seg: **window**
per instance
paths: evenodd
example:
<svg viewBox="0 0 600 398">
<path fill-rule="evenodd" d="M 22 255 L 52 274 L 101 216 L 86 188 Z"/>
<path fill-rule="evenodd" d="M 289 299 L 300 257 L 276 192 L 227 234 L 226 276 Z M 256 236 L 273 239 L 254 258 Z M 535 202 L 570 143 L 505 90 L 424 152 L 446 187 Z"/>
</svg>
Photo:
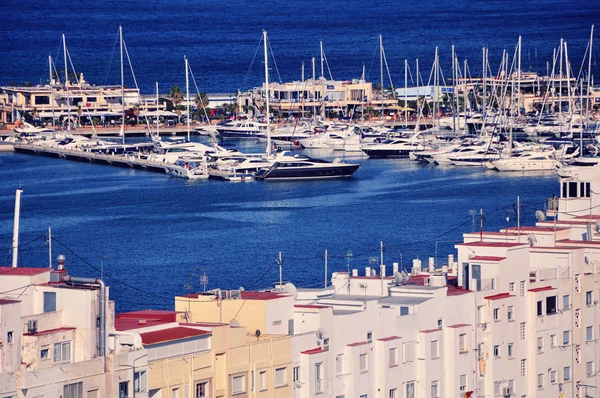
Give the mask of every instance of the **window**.
<svg viewBox="0 0 600 398">
<path fill-rule="evenodd" d="M 371 332 L 367 332 L 367 340 L 368 342 L 372 342 L 372 337 L 373 333 Z"/>
<path fill-rule="evenodd" d="M 431 359 L 434 359 L 439 358 L 439 344 L 437 340 L 435 341 L 431 341 Z"/>
<path fill-rule="evenodd" d="M 520 364 L 520 372 L 521 376 L 527 376 L 527 363 L 526 359 L 521 359 Z"/>
<path fill-rule="evenodd" d="M 415 342 L 409 342 L 407 343 L 403 343 L 403 363 L 410 362 L 414 362 L 415 360 Z"/>
<path fill-rule="evenodd" d="M 552 384 L 556 384 L 557 382 L 557 371 L 555 370 L 551 370 L 550 373 L 550 383 Z"/>
<path fill-rule="evenodd" d="M 563 295 L 563 309 L 569 309 L 570 307 L 570 296 L 568 295 Z"/>
<path fill-rule="evenodd" d="M 527 323 L 524 322 L 520 323 L 520 338 L 521 340 L 525 340 L 526 336 L 526 324 Z"/>
<path fill-rule="evenodd" d="M 343 354 L 341 354 L 336 356 L 336 374 L 341 375 L 339 374 L 343 374 Z"/>
<path fill-rule="evenodd" d="M 509 285 L 509 292 L 514 292 L 515 288 L 515 284 L 514 282 L 510 282 Z"/>
<path fill-rule="evenodd" d="M 467 335 L 465 334 L 460 334 L 459 337 L 459 351 L 460 353 L 464 353 L 468 352 Z"/>
<path fill-rule="evenodd" d="M 511 393 L 514 393 L 515 385 L 515 380 L 513 379 L 509 379 L 507 383 L 508 388 L 509 388 Z"/>
<path fill-rule="evenodd" d="M 195 392 L 195 398 L 204 398 L 208 397 L 208 382 L 199 382 L 201 383 L 196 383 Z"/>
<path fill-rule="evenodd" d="M 537 375 L 537 388 L 539 389 L 543 389 L 544 387 L 544 375 L 545 374 L 541 373 Z"/>
<path fill-rule="evenodd" d="M 287 370 L 286 366 L 281 368 L 277 368 L 275 371 L 275 388 L 277 388 L 287 386 Z"/>
<path fill-rule="evenodd" d="M 546 314 L 548 315 L 555 314 L 557 311 L 557 296 L 548 296 L 550 297 L 546 297 Z"/>
<path fill-rule="evenodd" d="M 520 281 L 520 296 L 523 297 L 524 297 L 525 293 L 525 281 Z"/>
<path fill-rule="evenodd" d="M 137 392 L 142 392 L 146 391 L 147 382 L 146 381 L 146 371 L 142 371 L 138 372 L 135 372 L 134 377 L 134 391 Z"/>
<path fill-rule="evenodd" d="M 44 313 L 51 312 L 55 312 L 56 310 L 56 292 L 44 292 L 43 295 L 43 311 Z"/>
<path fill-rule="evenodd" d="M 509 343 L 508 346 L 508 351 L 507 349 L 508 357 L 510 358 L 514 358 L 514 345 L 513 343 Z"/>
<path fill-rule="evenodd" d="M 251 372 L 251 392 L 254 392 L 255 390 L 255 372 L 253 369 Z"/>
<path fill-rule="evenodd" d="M 437 322 L 437 326 L 439 330 L 440 329 L 443 327 L 443 318 L 439 318 Z"/>
<path fill-rule="evenodd" d="M 541 301 L 537 301 L 537 316 L 542 316 L 543 314 L 543 302 Z"/>
<path fill-rule="evenodd" d="M 495 345 L 493 348 L 493 354 L 495 358 L 499 358 L 500 356 L 500 347 L 499 345 Z"/>
<path fill-rule="evenodd" d="M 119 383 L 119 398 L 125 398 L 129 396 L 129 394 L 128 381 L 124 381 Z"/>
<path fill-rule="evenodd" d="M 329 338 L 324 338 L 323 341 L 323 349 L 325 350 L 329 350 Z"/>
<path fill-rule="evenodd" d="M 321 363 L 316 363 L 315 366 L 315 393 L 322 393 L 323 391 L 324 378 L 323 371 L 323 364 Z"/>
<path fill-rule="evenodd" d="M 60 343 L 55 343 L 54 346 L 54 362 L 69 362 L 71 358 L 70 353 L 70 342 L 64 342 Z"/>
<path fill-rule="evenodd" d="M 563 381 L 569 381 L 571 378 L 571 370 L 570 366 L 567 366 L 563 368 Z"/>
<path fill-rule="evenodd" d="M 13 331 L 8 331 L 7 334 L 7 343 L 12 343 L 13 341 Z"/>
<path fill-rule="evenodd" d="M 234 376 L 232 379 L 232 393 L 235 394 L 239 394 L 244 393 L 246 388 L 245 383 L 245 375 L 237 375 L 239 376 Z"/>
<path fill-rule="evenodd" d="M 501 395 L 501 383 L 500 381 L 496 381 L 495 383 L 494 381 L 494 395 L 497 396 Z"/>
<path fill-rule="evenodd" d="M 171 393 L 172 398 L 180 398 L 179 392 L 179 388 L 173 388 L 172 391 L 172 395 Z"/>
<path fill-rule="evenodd" d="M 480 359 L 484 357 L 484 350 L 485 348 L 484 343 L 478 343 L 477 354 L 478 359 Z"/>
<path fill-rule="evenodd" d="M 586 327 L 586 341 L 592 341 L 593 339 L 593 326 L 590 326 Z"/>
<path fill-rule="evenodd" d="M 40 358 L 41 360 L 45 360 L 49 359 L 49 347 L 47 346 L 45 346 L 41 349 L 40 354 Z"/>
<path fill-rule="evenodd" d="M 431 397 L 433 398 L 437 398 L 439 397 L 438 390 L 438 383 L 440 383 L 436 380 L 431 382 Z"/>
<path fill-rule="evenodd" d="M 593 304 L 593 298 L 592 291 L 587 291 L 586 294 L 586 305 L 590 306 L 591 305 Z"/>
<path fill-rule="evenodd" d="M 538 337 L 537 340 L 537 351 L 538 353 L 542 353 L 543 351 L 543 337 Z"/>
<path fill-rule="evenodd" d="M 390 389 L 389 392 L 389 398 L 398 398 L 397 393 L 397 389 L 393 388 L 395 389 Z"/>
<path fill-rule="evenodd" d="M 589 377 L 590 376 L 594 373 L 594 362 L 592 361 L 586 363 L 586 373 Z"/>
<path fill-rule="evenodd" d="M 76 383 L 64 385 L 63 390 L 63 398 L 83 398 L 83 382 L 79 382 L 77 383 Z"/>
<path fill-rule="evenodd" d="M 300 381 L 300 366 L 295 366 L 293 369 L 293 381 L 295 382 Z"/>
<path fill-rule="evenodd" d="M 415 382 L 413 381 L 411 381 L 406 383 L 406 398 L 415 398 Z"/>
<path fill-rule="evenodd" d="M 514 319 L 514 306 L 508 306 L 507 313 L 507 320 L 509 321 L 513 321 Z"/>
<path fill-rule="evenodd" d="M 556 334 L 552 334 L 551 336 L 550 334 L 550 344 L 551 348 L 555 348 L 557 345 L 557 341 Z"/>
<path fill-rule="evenodd" d="M 88 390 L 87 394 L 87 398 L 99 398 L 99 389 L 96 389 L 92 390 Z"/>
<path fill-rule="evenodd" d="M 392 367 L 396 366 L 398 365 L 397 348 L 390 348 L 389 351 L 389 366 Z"/>
<path fill-rule="evenodd" d="M 499 310 L 500 309 L 497 308 L 493 309 L 493 319 L 494 321 L 498 321 L 499 319 Z"/>
<path fill-rule="evenodd" d="M 267 375 L 266 371 L 261 371 L 259 374 L 259 391 L 263 391 L 267 389 Z"/>
<path fill-rule="evenodd" d="M 466 391 L 467 387 L 467 375 L 465 374 L 459 376 L 459 391 L 463 392 Z"/>
<path fill-rule="evenodd" d="M 360 371 L 362 372 L 366 372 L 368 369 L 367 359 L 367 355 L 365 352 L 364 354 L 360 354 L 359 359 Z"/>
<path fill-rule="evenodd" d="M 563 331 L 563 345 L 569 345 L 570 341 L 570 331 Z"/>
<path fill-rule="evenodd" d="M 400 309 L 400 316 L 404 316 L 409 315 L 409 307 L 403 306 L 401 306 Z"/>
</svg>

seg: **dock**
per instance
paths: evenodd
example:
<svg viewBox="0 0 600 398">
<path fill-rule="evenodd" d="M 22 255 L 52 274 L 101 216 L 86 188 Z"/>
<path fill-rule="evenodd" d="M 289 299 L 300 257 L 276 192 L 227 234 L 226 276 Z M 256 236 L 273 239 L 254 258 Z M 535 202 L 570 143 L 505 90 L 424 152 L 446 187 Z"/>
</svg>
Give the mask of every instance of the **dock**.
<svg viewBox="0 0 600 398">
<path fill-rule="evenodd" d="M 122 155 L 102 154 L 85 151 L 61 148 L 49 147 L 41 145 L 37 145 L 28 143 L 15 143 L 14 148 L 15 152 L 20 153 L 66 159 L 114 166 L 126 168 L 130 168 L 166 174 L 166 169 L 164 163 L 145 159 L 134 155 Z"/>
</svg>

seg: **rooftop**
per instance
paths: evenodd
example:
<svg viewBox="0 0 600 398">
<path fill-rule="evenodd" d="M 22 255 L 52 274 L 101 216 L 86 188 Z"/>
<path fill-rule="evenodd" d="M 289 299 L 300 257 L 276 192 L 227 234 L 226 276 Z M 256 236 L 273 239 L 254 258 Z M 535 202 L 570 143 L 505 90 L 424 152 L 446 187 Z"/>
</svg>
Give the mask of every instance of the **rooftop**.
<svg viewBox="0 0 600 398">
<path fill-rule="evenodd" d="M 543 287 L 534 288 L 527 290 L 530 292 L 538 292 L 550 290 L 554 290 L 555 288 L 551 286 L 545 286 Z"/>
<path fill-rule="evenodd" d="M 390 341 L 402 338 L 398 336 L 391 336 L 387 337 L 378 339 L 378 341 L 382 341 L 387 342 L 385 341 Z"/>
<path fill-rule="evenodd" d="M 363 341 L 361 342 L 357 342 L 349 344 L 346 345 L 349 347 L 354 347 L 367 344 L 370 342 L 366 341 Z"/>
<path fill-rule="evenodd" d="M 256 292 L 250 291 L 242 291 L 240 295 L 241 299 L 248 300 L 270 300 L 282 298 L 289 297 L 287 294 L 283 294 L 269 291 Z"/>
<path fill-rule="evenodd" d="M 490 247 L 507 248 L 519 246 L 528 245 L 527 243 L 522 243 L 500 242 L 471 242 L 469 243 L 465 243 L 459 244 L 456 246 L 461 246 L 482 247 Z"/>
<path fill-rule="evenodd" d="M 463 324 L 458 324 L 447 326 L 450 328 L 460 328 L 464 327 L 471 326 L 470 324 L 466 324 L 462 323 Z"/>
<path fill-rule="evenodd" d="M 63 327 L 59 328 L 51 329 L 43 331 L 38 331 L 35 333 L 27 333 L 23 335 L 30 336 L 37 336 L 53 334 L 59 333 L 67 331 L 72 331 L 77 329 L 74 327 Z"/>
<path fill-rule="evenodd" d="M 506 259 L 506 257 L 490 256 L 475 256 L 471 258 L 470 257 L 469 261 L 479 261 L 498 262 Z"/>
<path fill-rule="evenodd" d="M 20 301 L 21 300 L 4 299 L 0 299 L 0 305 L 6 305 L 10 304 L 19 303 Z"/>
<path fill-rule="evenodd" d="M 140 334 L 142 341 L 143 345 L 149 345 L 163 343 L 176 340 L 187 339 L 206 335 L 210 335 L 211 333 L 207 331 L 183 327 L 176 327 L 172 328 L 149 332 Z"/>
<path fill-rule="evenodd" d="M 485 300 L 495 300 L 507 298 L 512 297 L 514 297 L 509 294 L 511 293 L 499 293 L 501 294 L 492 295 L 484 297 Z"/>
<path fill-rule="evenodd" d="M 5 267 L 0 267 L 0 276 L 4 275 L 17 276 L 31 276 L 40 274 L 52 271 L 52 268 L 41 268 L 19 267 L 9 267 L 3 266 Z"/>
<path fill-rule="evenodd" d="M 301 352 L 302 354 L 313 355 L 311 354 L 316 354 L 324 352 L 326 352 L 327 351 L 320 347 L 318 348 L 316 348 L 308 350 Z"/>
<path fill-rule="evenodd" d="M 403 296 L 390 296 L 379 299 L 379 303 L 385 305 L 417 305 L 432 299 L 432 296 L 425 297 Z"/>
</svg>

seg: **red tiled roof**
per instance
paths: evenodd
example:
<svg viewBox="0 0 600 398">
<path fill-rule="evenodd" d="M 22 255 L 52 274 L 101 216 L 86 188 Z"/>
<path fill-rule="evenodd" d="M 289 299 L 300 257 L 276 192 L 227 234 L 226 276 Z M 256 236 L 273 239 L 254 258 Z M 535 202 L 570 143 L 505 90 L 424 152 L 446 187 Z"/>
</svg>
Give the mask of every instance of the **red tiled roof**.
<svg viewBox="0 0 600 398">
<path fill-rule="evenodd" d="M 488 256 L 477 256 L 470 258 L 469 261 L 481 261 L 498 262 L 506 259 L 506 257 Z"/>
<path fill-rule="evenodd" d="M 263 292 L 243 291 L 241 293 L 241 299 L 248 300 L 269 300 L 282 298 L 289 296 L 283 294 L 272 292 L 267 291 Z"/>
<path fill-rule="evenodd" d="M 555 243 L 558 244 L 564 244 L 583 245 L 592 245 L 592 246 L 596 245 L 600 245 L 600 241 L 592 241 L 574 240 L 566 239 L 564 240 L 560 240 Z"/>
<path fill-rule="evenodd" d="M 538 292 L 550 290 L 554 290 L 555 288 L 551 286 L 545 286 L 543 287 L 534 288 L 527 290 L 530 292 Z"/>
<path fill-rule="evenodd" d="M 554 229 L 553 227 L 530 226 L 529 226 L 522 226 L 518 229 L 516 228 L 518 227 L 513 227 L 507 228 L 507 230 L 513 232 L 517 232 L 517 230 L 521 231 L 522 232 L 551 232 L 568 230 L 570 228 L 563 227 Z"/>
<path fill-rule="evenodd" d="M 229 324 L 225 323 L 211 323 L 207 322 L 193 323 L 189 323 L 179 322 L 180 327 L 181 326 L 186 326 L 205 327 L 218 327 L 229 326 Z"/>
<path fill-rule="evenodd" d="M 510 294 L 511 293 L 499 293 L 501 294 L 492 295 L 484 297 L 484 299 L 489 300 L 495 300 L 507 298 L 512 297 Z"/>
<path fill-rule="evenodd" d="M 380 280 L 382 279 L 381 276 L 351 276 L 350 279 L 367 279 Z M 392 276 L 386 276 L 382 278 L 385 280 L 391 280 L 395 278 Z"/>
<path fill-rule="evenodd" d="M 468 326 L 472 326 L 470 324 L 466 324 L 462 323 L 463 324 L 458 324 L 447 326 L 450 328 L 459 328 Z"/>
<path fill-rule="evenodd" d="M 312 349 L 301 352 L 302 354 L 313 355 L 311 354 L 316 354 L 324 352 L 326 352 L 323 348 L 319 347 L 319 348 Z"/>
<path fill-rule="evenodd" d="M 51 329 L 43 331 L 39 331 L 35 333 L 30 334 L 28 333 L 23 335 L 32 336 L 36 336 L 53 334 L 62 332 L 76 330 L 76 328 L 74 327 L 60 327 L 62 328 Z"/>
<path fill-rule="evenodd" d="M 38 268 L 16 267 L 17 268 L 9 267 L 0 267 L 0 276 L 6 275 L 15 276 L 31 276 L 41 274 L 45 272 L 49 272 L 53 270 L 50 268 Z"/>
<path fill-rule="evenodd" d="M 532 252 L 541 251 L 555 250 L 558 251 L 569 251 L 581 249 L 581 250 L 585 248 L 574 246 L 558 246 L 560 247 L 554 246 L 532 246 L 531 249 Z"/>
<path fill-rule="evenodd" d="M 402 337 L 394 336 L 388 336 L 390 337 L 386 337 L 384 338 L 378 339 L 378 341 L 382 341 L 385 342 L 394 340 L 399 339 Z"/>
<path fill-rule="evenodd" d="M 459 246 L 463 246 L 484 247 L 497 247 L 506 248 L 519 246 L 528 245 L 529 244 L 523 243 L 499 242 L 472 242 L 470 243 L 465 243 L 456 245 Z"/>
<path fill-rule="evenodd" d="M 0 299 L 0 305 L 11 304 L 18 303 L 21 301 L 17 300 L 5 299 Z"/>
<path fill-rule="evenodd" d="M 329 306 L 320 305 L 308 304 L 298 304 L 294 305 L 295 308 L 299 308 L 314 309 L 318 309 L 329 308 Z"/>
<path fill-rule="evenodd" d="M 135 319 L 119 318 L 115 318 L 114 324 L 117 331 L 124 331 L 136 329 L 144 328 L 152 326 L 163 325 L 168 324 L 173 322 L 169 321 L 164 321 L 153 319 Z"/>
<path fill-rule="evenodd" d="M 149 332 L 140 334 L 142 341 L 143 345 L 149 345 L 190 338 L 206 335 L 210 335 L 211 333 L 207 331 L 183 327 L 176 327 L 172 328 Z"/>
<path fill-rule="evenodd" d="M 367 344 L 370 342 L 366 341 L 363 341 L 361 342 L 357 342 L 349 344 L 346 345 L 349 347 L 354 347 Z"/>
<path fill-rule="evenodd" d="M 447 285 L 448 290 L 447 291 L 447 296 L 456 296 L 465 294 L 472 293 L 471 291 L 459 286 L 460 287 L 455 287 L 451 285 Z"/>
<path fill-rule="evenodd" d="M 443 330 L 440 328 L 436 328 L 438 329 L 433 329 L 421 330 L 420 333 L 430 333 L 439 331 Z"/>
</svg>

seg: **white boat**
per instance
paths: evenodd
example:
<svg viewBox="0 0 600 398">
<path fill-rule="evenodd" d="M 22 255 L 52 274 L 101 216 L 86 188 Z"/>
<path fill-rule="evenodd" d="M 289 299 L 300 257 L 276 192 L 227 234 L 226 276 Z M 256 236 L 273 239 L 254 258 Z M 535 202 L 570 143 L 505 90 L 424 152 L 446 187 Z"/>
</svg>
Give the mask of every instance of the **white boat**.
<svg viewBox="0 0 600 398">
<path fill-rule="evenodd" d="M 266 134 L 267 130 L 267 124 L 255 121 L 245 120 L 233 120 L 217 126 L 215 127 L 222 139 L 233 138 L 240 139 L 255 138 L 261 134 Z"/>
<path fill-rule="evenodd" d="M 24 121 L 20 121 L 19 126 L 14 128 L 13 130 L 18 133 L 23 134 L 28 134 L 47 133 L 54 132 L 54 130 L 50 128 L 42 127 L 38 127 L 34 126 L 29 123 Z"/>
<path fill-rule="evenodd" d="M 387 140 L 381 143 L 376 143 L 367 145 L 363 145 L 362 150 L 365 153 L 371 158 L 408 158 L 411 152 L 429 149 L 422 141 L 417 141 L 413 138 L 399 138 Z"/>
<path fill-rule="evenodd" d="M 172 164 L 165 166 L 165 171 L 169 174 L 175 177 L 193 180 L 202 179 L 208 179 L 207 163 L 204 158 L 180 158 Z"/>
<path fill-rule="evenodd" d="M 185 140 L 169 141 L 163 141 L 159 140 L 154 142 L 155 149 L 155 153 L 148 156 L 148 160 L 166 163 L 174 163 L 181 157 L 199 157 L 205 155 L 206 153 L 214 150 L 214 148 L 204 144 L 195 142 L 189 142 Z"/>
<path fill-rule="evenodd" d="M 542 171 L 555 170 L 559 163 L 554 156 L 554 151 L 523 151 L 512 156 L 495 160 L 488 163 L 488 168 L 500 171 Z"/>
<path fill-rule="evenodd" d="M 277 154 L 271 166 L 261 169 L 255 174 L 255 178 L 262 180 L 301 180 L 326 179 L 349 178 L 361 166 L 358 164 L 347 164 L 336 158 L 333 162 L 324 160 L 311 158 L 306 156 L 295 154 L 289 151 L 284 151 Z"/>
<path fill-rule="evenodd" d="M 500 158 L 500 152 L 492 148 L 488 148 L 486 149 L 481 149 L 473 152 L 456 154 L 448 156 L 448 160 L 452 163 L 449 163 L 456 166 L 485 166 L 488 162 L 493 161 Z"/>
</svg>

